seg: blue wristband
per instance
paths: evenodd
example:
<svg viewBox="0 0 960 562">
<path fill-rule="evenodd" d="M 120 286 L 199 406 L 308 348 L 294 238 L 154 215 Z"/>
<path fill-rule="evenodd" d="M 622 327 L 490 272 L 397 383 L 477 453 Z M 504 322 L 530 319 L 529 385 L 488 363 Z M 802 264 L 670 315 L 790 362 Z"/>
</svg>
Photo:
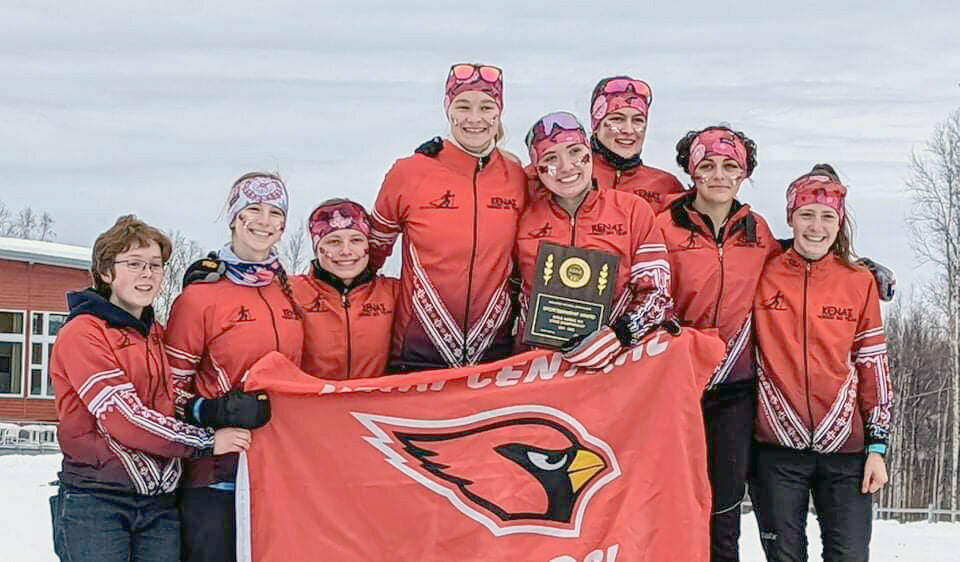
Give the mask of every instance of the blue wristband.
<svg viewBox="0 0 960 562">
<path fill-rule="evenodd" d="M 875 443 L 867 446 L 866 451 L 868 453 L 876 453 L 882 456 L 886 455 L 888 447 L 886 444 L 879 443 Z"/>
<path fill-rule="evenodd" d="M 205 399 L 199 397 L 195 402 L 192 409 L 192 415 L 195 421 L 200 422 L 200 411 L 201 405 Z"/>
</svg>

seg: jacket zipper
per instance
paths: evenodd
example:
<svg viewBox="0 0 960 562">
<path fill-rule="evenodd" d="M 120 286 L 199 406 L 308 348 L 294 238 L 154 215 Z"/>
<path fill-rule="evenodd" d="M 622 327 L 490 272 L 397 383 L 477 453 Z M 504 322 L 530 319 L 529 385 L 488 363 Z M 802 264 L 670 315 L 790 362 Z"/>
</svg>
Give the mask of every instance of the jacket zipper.
<svg viewBox="0 0 960 562">
<path fill-rule="evenodd" d="M 616 171 L 615 169 L 615 177 L 613 185 L 614 190 L 618 185 L 621 177 L 621 170 L 617 169 Z"/>
<path fill-rule="evenodd" d="M 719 327 L 719 312 L 722 300 L 723 291 L 725 283 L 725 278 L 724 257 L 722 241 L 718 241 L 718 258 L 720 270 L 720 284 L 716 304 L 713 326 L 717 328 Z"/>
<path fill-rule="evenodd" d="M 803 326 L 803 359 L 804 375 L 806 386 L 806 398 L 808 410 L 810 429 L 810 441 L 809 445 L 811 449 L 813 448 L 814 424 L 810 387 L 810 380 L 808 366 L 808 344 L 807 321 L 807 298 L 809 277 L 811 270 L 811 265 L 808 261 L 805 265 L 802 302 L 803 310 L 802 316 Z"/>
<path fill-rule="evenodd" d="M 279 353 L 281 351 L 280 346 L 280 342 L 279 333 L 273 308 L 265 297 L 262 293 L 261 287 L 257 287 L 258 294 L 265 304 L 270 314 L 271 321 L 275 337 L 275 341 L 276 349 Z"/>
<path fill-rule="evenodd" d="M 481 157 L 478 162 L 473 174 L 473 233 L 470 263 L 469 267 L 465 314 L 463 322 L 463 336 L 462 361 L 463 365 L 468 364 L 467 351 L 469 346 L 468 341 L 469 326 L 473 276 L 475 264 L 478 232 L 478 174 L 483 168 L 484 162 Z"/>
<path fill-rule="evenodd" d="M 341 298 L 345 313 L 346 321 L 346 332 L 345 330 L 347 349 L 347 379 L 351 378 L 352 366 L 352 341 L 350 323 L 350 303 L 348 294 L 345 292 L 341 294 Z"/>
</svg>

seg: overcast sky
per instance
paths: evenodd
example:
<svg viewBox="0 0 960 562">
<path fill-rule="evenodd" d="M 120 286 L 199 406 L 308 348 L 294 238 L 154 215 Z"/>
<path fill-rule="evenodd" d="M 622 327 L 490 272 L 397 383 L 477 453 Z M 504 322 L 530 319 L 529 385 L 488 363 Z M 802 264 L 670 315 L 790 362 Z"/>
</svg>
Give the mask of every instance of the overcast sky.
<svg viewBox="0 0 960 562">
<path fill-rule="evenodd" d="M 291 192 L 291 220 L 302 220 L 317 201 L 339 195 L 371 203 L 391 162 L 445 129 L 441 106 L 442 83 L 451 62 L 490 62 L 504 68 L 507 147 L 523 157 L 522 138 L 532 121 L 547 111 L 570 109 L 586 120 L 591 87 L 603 76 L 626 73 L 650 81 L 654 94 L 644 161 L 684 177 L 674 162 L 674 144 L 687 130 L 725 121 L 756 140 L 760 166 L 740 196 L 760 211 L 779 235 L 787 235 L 783 211 L 786 184 L 819 160 L 834 163 L 852 188 L 849 200 L 858 223 L 857 250 L 897 269 L 902 289 L 930 276 L 913 258 L 904 221 L 910 204 L 903 190 L 911 150 L 922 148 L 935 126 L 960 106 L 960 10 L 955 2 L 520 2 L 229 2 L 60 2 L 0 0 L 0 160 L 3 176 L 0 199 L 14 211 L 27 204 L 53 213 L 59 242 L 87 245 L 120 214 L 132 212 L 161 227 L 183 231 L 209 249 L 226 241 L 227 226 L 217 220 L 232 179 L 251 169 L 280 170 Z"/>
</svg>

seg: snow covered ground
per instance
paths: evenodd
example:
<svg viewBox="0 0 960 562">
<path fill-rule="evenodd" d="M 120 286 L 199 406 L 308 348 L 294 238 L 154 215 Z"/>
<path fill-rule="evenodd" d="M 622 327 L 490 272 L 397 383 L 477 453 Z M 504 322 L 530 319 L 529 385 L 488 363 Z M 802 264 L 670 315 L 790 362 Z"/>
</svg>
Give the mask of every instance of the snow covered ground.
<svg viewBox="0 0 960 562">
<path fill-rule="evenodd" d="M 0 522 L 0 559 L 21 562 L 44 562 L 57 560 L 52 551 L 52 544 L 48 500 L 54 489 L 48 483 L 55 480 L 60 461 L 60 455 L 27 456 L 23 455 L 0 456 Z M 875 524 L 871 549 L 872 562 L 914 561 L 931 562 L 948 562 L 958 560 L 960 551 L 960 525 L 944 523 L 937 524 L 915 523 L 902 525 L 894 522 L 880 521 Z M 763 558 L 757 535 L 756 524 L 752 514 L 743 518 L 742 561 L 747 562 L 762 562 Z M 812 516 L 807 526 L 811 539 L 810 560 L 820 560 L 820 543 L 815 520 Z"/>
</svg>

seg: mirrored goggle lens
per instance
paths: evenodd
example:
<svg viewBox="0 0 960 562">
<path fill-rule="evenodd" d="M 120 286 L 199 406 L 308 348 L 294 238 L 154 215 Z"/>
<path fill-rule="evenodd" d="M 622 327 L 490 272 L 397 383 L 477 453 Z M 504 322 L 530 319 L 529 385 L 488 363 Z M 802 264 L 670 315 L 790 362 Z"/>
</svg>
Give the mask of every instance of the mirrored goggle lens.
<svg viewBox="0 0 960 562">
<path fill-rule="evenodd" d="M 639 80 L 619 79 L 615 79 L 608 82 L 604 85 L 603 92 L 607 94 L 616 93 L 621 93 L 625 92 L 631 87 L 635 93 L 644 97 L 649 100 L 651 96 L 651 92 L 648 85 L 644 82 Z"/>
<path fill-rule="evenodd" d="M 500 79 L 502 73 L 500 69 L 496 67 L 490 66 L 479 66 L 479 72 L 482 79 L 487 82 L 493 83 Z"/>
<path fill-rule="evenodd" d="M 471 64 L 460 64 L 454 65 L 451 69 L 451 73 L 459 80 L 465 80 L 472 77 L 475 74 L 476 70 L 475 66 Z"/>
</svg>

